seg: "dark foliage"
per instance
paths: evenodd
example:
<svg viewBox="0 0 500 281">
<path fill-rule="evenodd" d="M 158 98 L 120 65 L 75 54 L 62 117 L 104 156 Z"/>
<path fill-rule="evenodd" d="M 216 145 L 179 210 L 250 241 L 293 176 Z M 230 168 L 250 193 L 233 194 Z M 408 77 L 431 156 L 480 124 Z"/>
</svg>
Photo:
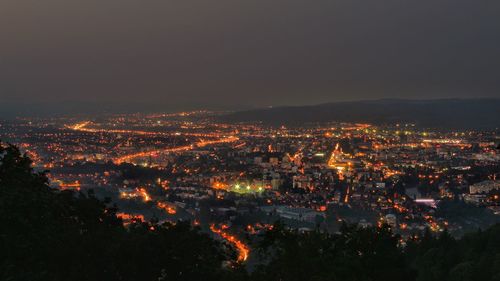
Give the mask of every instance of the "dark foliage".
<svg viewBox="0 0 500 281">
<path fill-rule="evenodd" d="M 269 257 L 269 263 L 257 270 L 252 276 L 257 280 L 400 280 L 410 280 L 411 272 L 406 266 L 404 254 L 398 246 L 399 238 L 391 234 L 387 228 L 375 228 L 359 229 L 352 226 L 343 225 L 340 234 L 332 235 L 316 232 L 302 234 L 296 231 L 286 230 L 282 225 L 276 224 L 272 231 L 267 232 L 260 245 L 261 255 Z"/>
<path fill-rule="evenodd" d="M 330 235 L 318 232 L 304 233 L 285 229 L 281 224 L 276 224 L 273 229 L 265 234 L 258 248 L 264 262 L 251 276 L 254 280 L 361 280 L 413 280 L 417 281 L 500 280 L 500 225 L 496 225 L 483 232 L 471 233 L 457 241 L 446 231 L 436 236 L 427 231 L 418 238 L 410 239 L 406 245 L 401 245 L 402 240 L 385 228 L 359 228 L 352 226 L 343 225 L 340 234 Z"/>
<path fill-rule="evenodd" d="M 125 229 L 121 220 L 117 218 L 115 208 L 109 208 L 91 194 L 75 194 L 71 192 L 55 192 L 48 187 L 46 175 L 33 172 L 30 159 L 20 153 L 18 149 L 12 146 L 5 146 L 0 149 L 0 280 L 159 280 L 207 280 L 218 279 L 225 274 L 222 270 L 222 265 L 225 255 L 214 241 L 189 225 L 183 223 L 159 225 L 138 222 Z"/>
</svg>

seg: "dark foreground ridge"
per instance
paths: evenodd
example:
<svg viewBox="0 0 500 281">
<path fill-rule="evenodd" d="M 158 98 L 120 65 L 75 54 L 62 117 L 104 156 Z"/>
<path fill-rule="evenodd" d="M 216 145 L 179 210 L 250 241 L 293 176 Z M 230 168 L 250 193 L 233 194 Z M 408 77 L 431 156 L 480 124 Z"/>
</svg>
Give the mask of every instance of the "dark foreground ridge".
<svg viewBox="0 0 500 281">
<path fill-rule="evenodd" d="M 500 127 L 500 99 L 451 99 L 429 100 L 416 100 L 385 99 L 381 100 L 329 103 L 309 106 L 280 107 L 237 112 L 222 117 L 224 121 L 237 122 L 261 122 L 271 125 L 302 125 L 307 123 L 337 121 L 342 122 L 356 122 L 378 124 L 413 123 L 421 127 L 434 128 L 467 129 L 467 128 L 490 129 Z"/>
<path fill-rule="evenodd" d="M 202 232 L 199 227 L 193 227 L 187 223 L 171 223 L 137 222 L 125 227 L 116 215 L 116 209 L 100 201 L 91 194 L 60 192 L 50 189 L 45 174 L 34 172 L 31 167 L 31 160 L 12 146 L 4 146 L 0 145 L 0 280 L 71 280 L 75 281 L 110 280 L 150 281 L 163 280 L 288 280 L 292 281 L 315 280 L 375 280 L 443 281 L 452 280 L 500 280 L 500 225 L 465 236 L 457 241 L 445 231 L 436 237 L 428 231 L 405 242 L 386 227 L 364 228 L 344 225 L 339 233 L 329 234 L 318 232 L 303 233 L 287 229 L 278 222 L 251 246 L 260 257 L 252 272 L 248 272 L 240 265 L 227 265 L 226 261 L 234 258 L 234 253 Z"/>
</svg>

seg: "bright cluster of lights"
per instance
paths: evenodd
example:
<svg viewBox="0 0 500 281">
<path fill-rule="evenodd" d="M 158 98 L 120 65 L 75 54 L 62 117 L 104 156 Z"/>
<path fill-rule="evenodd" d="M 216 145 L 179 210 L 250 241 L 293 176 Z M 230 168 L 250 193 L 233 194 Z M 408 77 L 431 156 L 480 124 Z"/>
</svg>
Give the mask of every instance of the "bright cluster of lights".
<svg viewBox="0 0 500 281">
<path fill-rule="evenodd" d="M 146 202 L 151 201 L 151 197 L 150 196 L 147 192 L 145 188 L 141 187 L 142 188 L 137 188 L 131 192 L 125 192 L 125 191 L 120 193 L 120 197 L 123 199 L 131 199 L 140 197 Z"/>
<path fill-rule="evenodd" d="M 242 194 L 255 193 L 260 193 L 264 191 L 266 189 L 263 187 L 258 185 L 254 185 L 244 184 L 237 183 L 233 185 L 226 184 L 226 183 L 217 182 L 212 185 L 212 188 L 219 190 L 224 190 L 230 192 L 238 193 Z"/>
</svg>

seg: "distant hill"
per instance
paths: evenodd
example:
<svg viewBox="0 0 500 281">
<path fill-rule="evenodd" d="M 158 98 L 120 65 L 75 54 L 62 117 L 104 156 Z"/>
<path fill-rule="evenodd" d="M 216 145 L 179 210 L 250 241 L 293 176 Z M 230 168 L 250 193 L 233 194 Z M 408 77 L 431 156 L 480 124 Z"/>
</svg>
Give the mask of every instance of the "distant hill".
<svg viewBox="0 0 500 281">
<path fill-rule="evenodd" d="M 473 128 L 478 129 L 485 129 L 500 128 L 500 99 L 451 99 L 429 100 L 416 100 L 384 99 L 380 100 L 331 103 L 309 106 L 277 107 L 236 112 L 222 117 L 223 121 L 234 122 L 262 122 L 269 125 L 301 125 L 306 123 L 335 121 L 344 122 L 363 122 L 375 124 L 414 123 L 419 127 L 461 129 Z"/>
</svg>

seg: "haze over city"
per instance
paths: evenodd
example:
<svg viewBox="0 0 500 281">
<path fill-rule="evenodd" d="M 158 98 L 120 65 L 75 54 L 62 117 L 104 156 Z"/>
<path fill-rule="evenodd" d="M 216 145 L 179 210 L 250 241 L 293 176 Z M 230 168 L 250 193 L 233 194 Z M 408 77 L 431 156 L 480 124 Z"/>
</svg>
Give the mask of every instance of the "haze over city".
<svg viewBox="0 0 500 281">
<path fill-rule="evenodd" d="M 0 280 L 83 281 L 407 281 L 500 281 L 500 2 L 455 0 L 246 0 L 43 0 L 1 0 L 0 9 Z"/>
<path fill-rule="evenodd" d="M 24 0 L 8 0 L 0 2 L 0 33 L 2 37 L 0 52 L 0 96 L 4 113 L 64 112 L 105 110 L 112 111 L 129 111 L 191 109 L 244 109 L 269 106 L 315 104 L 329 102 L 390 98 L 446 98 L 499 97 L 500 36 L 500 3 L 493 1 L 442 0 L 436 1 L 397 1 L 391 0 L 369 1 L 303 1 L 299 0 L 255 1 L 197 1 L 147 1 L 115 0 L 102 1 Z"/>
</svg>

